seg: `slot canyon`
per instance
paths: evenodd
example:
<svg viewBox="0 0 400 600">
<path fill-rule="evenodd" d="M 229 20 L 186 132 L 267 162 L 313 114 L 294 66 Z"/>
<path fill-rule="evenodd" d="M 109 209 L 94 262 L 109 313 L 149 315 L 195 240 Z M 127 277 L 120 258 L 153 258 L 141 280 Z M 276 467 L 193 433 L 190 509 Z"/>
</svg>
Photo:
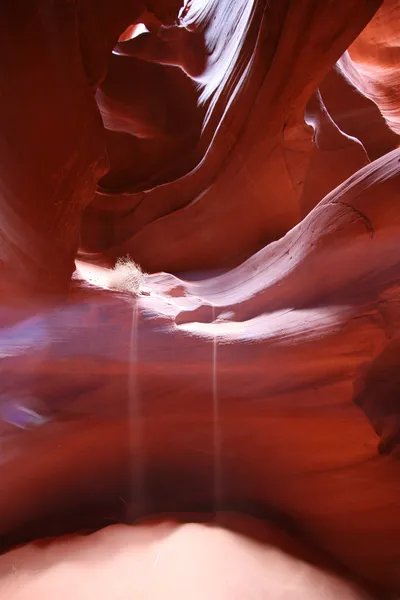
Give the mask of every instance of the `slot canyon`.
<svg viewBox="0 0 400 600">
<path fill-rule="evenodd" d="M 393 600 L 400 594 L 400 0 L 4 0 L 0 6 L 0 509 L 0 595 L 6 600 L 282 599 Z"/>
</svg>

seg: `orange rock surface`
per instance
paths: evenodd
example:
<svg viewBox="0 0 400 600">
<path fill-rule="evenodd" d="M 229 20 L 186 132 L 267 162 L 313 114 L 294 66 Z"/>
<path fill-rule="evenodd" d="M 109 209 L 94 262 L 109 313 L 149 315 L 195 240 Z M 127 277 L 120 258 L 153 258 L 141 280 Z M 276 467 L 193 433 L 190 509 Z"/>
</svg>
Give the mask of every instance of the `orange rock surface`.
<svg viewBox="0 0 400 600">
<path fill-rule="evenodd" d="M 233 0 L 229 3 L 218 0 L 137 0 L 89 1 L 15 0 L 0 7 L 2 92 L 0 96 L 1 155 L 0 290 L 0 474 L 4 492 L 0 496 L 0 590 L 11 600 L 80 596 L 118 598 L 277 597 L 381 598 L 400 593 L 400 379 L 400 181 L 398 51 L 400 32 L 398 0 Z M 83 535 L 34 544 L 34 540 L 77 532 Z"/>
</svg>

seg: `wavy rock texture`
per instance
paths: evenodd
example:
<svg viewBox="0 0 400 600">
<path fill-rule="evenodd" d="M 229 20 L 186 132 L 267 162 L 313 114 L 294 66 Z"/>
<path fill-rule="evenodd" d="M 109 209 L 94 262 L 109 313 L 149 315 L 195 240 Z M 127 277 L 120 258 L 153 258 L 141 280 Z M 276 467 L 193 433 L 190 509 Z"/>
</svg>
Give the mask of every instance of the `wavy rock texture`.
<svg viewBox="0 0 400 600">
<path fill-rule="evenodd" d="M 400 41 L 397 23 L 400 17 L 400 6 L 396 0 L 385 0 L 375 17 L 341 59 L 340 64 L 343 72 L 358 89 L 377 104 L 391 129 L 396 133 L 400 134 L 399 96 L 400 92 L 397 73 L 400 54 Z"/>
<path fill-rule="evenodd" d="M 357 598 L 400 593 L 400 406 L 398 400 L 400 356 L 400 151 L 398 147 L 397 50 L 400 26 L 397 1 L 239 0 L 229 3 L 194 0 L 182 9 L 181 3 L 83 2 L 17 2 L 0 7 L 3 91 L 0 97 L 2 130 L 0 254 L 3 274 L 0 313 L 0 474 L 4 492 L 0 496 L 0 589 L 15 598 L 35 598 L 50 589 L 58 599 L 85 566 L 85 572 L 112 546 L 114 561 L 101 569 L 101 592 L 144 597 L 198 597 L 188 574 L 206 568 L 204 595 L 232 598 L 225 571 L 242 572 L 231 588 L 242 598 L 256 593 L 282 596 L 282 585 L 303 597 Z M 130 523 L 155 514 L 162 523 L 173 512 L 178 521 L 202 521 L 202 525 L 146 525 L 100 529 L 113 523 Z M 12 551 L 15 545 L 78 531 L 92 535 L 26 546 Z M 159 551 L 167 538 L 175 558 L 158 569 Z M 97 575 L 77 585 L 85 597 L 100 593 L 91 586 Z M 125 566 L 128 554 L 141 578 L 132 579 Z M 205 559 L 227 553 L 227 563 Z M 111 591 L 113 576 L 126 587 Z M 305 585 L 294 575 L 305 571 Z"/>
</svg>

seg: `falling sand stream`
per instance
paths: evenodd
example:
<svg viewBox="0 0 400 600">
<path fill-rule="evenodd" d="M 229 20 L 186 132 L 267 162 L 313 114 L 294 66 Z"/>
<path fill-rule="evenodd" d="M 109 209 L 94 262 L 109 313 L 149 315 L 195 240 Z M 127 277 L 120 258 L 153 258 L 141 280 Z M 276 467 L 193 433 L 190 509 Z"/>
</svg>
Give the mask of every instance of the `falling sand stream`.
<svg viewBox="0 0 400 600">
<path fill-rule="evenodd" d="M 145 460 L 144 438 L 143 425 L 143 410 L 138 381 L 138 299 L 136 296 L 131 303 L 132 309 L 132 317 L 130 341 L 129 356 L 128 391 L 128 423 L 129 431 L 132 467 L 132 472 L 130 496 L 127 507 L 127 518 L 128 522 L 132 522 L 139 517 L 145 515 L 146 503 L 145 474 L 144 470 Z"/>
<path fill-rule="evenodd" d="M 218 356 L 218 346 L 217 331 L 218 325 L 215 318 L 215 308 L 213 305 L 213 344 L 212 367 L 212 416 L 213 438 L 213 482 L 214 508 L 215 516 L 217 518 L 218 512 L 222 510 L 223 499 L 222 478 L 222 438 L 221 423 L 220 406 L 218 394 L 217 362 Z"/>
<path fill-rule="evenodd" d="M 131 487 L 127 504 L 127 522 L 132 522 L 146 514 L 146 487 L 145 466 L 146 462 L 143 423 L 143 409 L 138 380 L 138 354 L 139 348 L 138 331 L 138 296 L 130 301 L 132 309 L 132 317 L 129 348 L 128 399 L 129 444 L 131 456 Z M 213 509 L 216 517 L 223 507 L 222 458 L 222 438 L 220 405 L 218 393 L 218 323 L 215 318 L 215 306 L 213 310 L 212 335 L 212 351 L 211 374 L 212 460 L 213 469 L 212 478 L 212 493 Z"/>
</svg>

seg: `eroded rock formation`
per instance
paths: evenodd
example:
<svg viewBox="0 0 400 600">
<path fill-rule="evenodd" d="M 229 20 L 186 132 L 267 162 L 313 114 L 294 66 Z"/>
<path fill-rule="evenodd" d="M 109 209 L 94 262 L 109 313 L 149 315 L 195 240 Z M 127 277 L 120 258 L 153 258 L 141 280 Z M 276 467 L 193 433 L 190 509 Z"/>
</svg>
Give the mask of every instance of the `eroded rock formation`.
<svg viewBox="0 0 400 600">
<path fill-rule="evenodd" d="M 321 589 L 332 598 L 362 598 L 400 592 L 400 408 L 398 403 L 400 314 L 400 242 L 397 51 L 400 26 L 398 1 L 242 0 L 194 0 L 185 6 L 175 1 L 54 2 L 17 0 L 0 8 L 3 90 L 0 97 L 1 151 L 0 174 L 1 192 L 0 429 L 1 455 L 0 536 L 0 590 L 24 599 L 66 586 L 90 561 L 88 551 L 99 558 L 112 547 L 118 560 L 103 569 L 102 593 L 155 595 L 197 586 L 187 573 L 208 571 L 204 594 L 232 598 L 225 571 L 243 570 L 233 589 L 243 598 L 255 584 L 278 598 L 292 576 L 294 597 L 319 598 Z M 201 520 L 202 526 L 153 525 L 111 527 L 99 533 L 11 550 L 13 546 L 47 536 L 94 531 L 114 523 L 128 523 L 166 512 L 180 521 Z M 127 581 L 126 550 L 141 576 Z M 192 551 L 194 561 L 183 578 L 177 568 Z M 165 542 L 175 557 L 159 569 Z M 77 558 L 66 583 L 61 577 L 72 554 Z M 261 522 L 224 514 L 228 511 L 246 513 Z M 97 593 L 91 575 L 85 595 Z M 227 560 L 203 562 L 215 553 Z M 306 571 L 306 587 L 295 576 Z M 112 587 L 113 577 L 125 588 Z"/>
</svg>

